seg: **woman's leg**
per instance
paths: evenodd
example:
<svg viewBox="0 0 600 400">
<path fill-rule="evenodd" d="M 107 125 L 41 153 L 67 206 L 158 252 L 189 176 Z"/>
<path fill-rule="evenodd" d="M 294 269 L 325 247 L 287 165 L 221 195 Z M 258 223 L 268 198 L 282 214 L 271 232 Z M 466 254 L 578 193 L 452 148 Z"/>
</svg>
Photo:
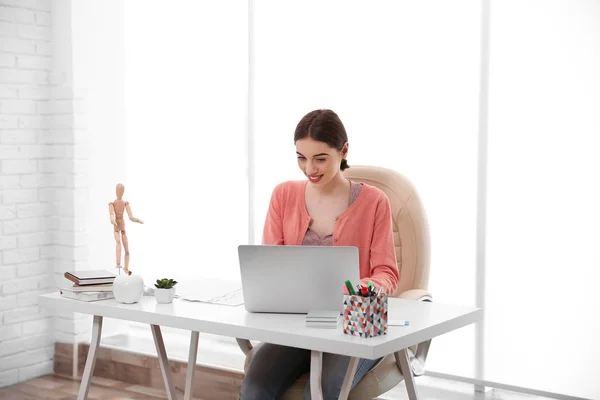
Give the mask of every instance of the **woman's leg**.
<svg viewBox="0 0 600 400">
<path fill-rule="evenodd" d="M 341 391 L 347 368 L 350 362 L 350 357 L 335 354 L 323 353 L 322 380 L 323 396 L 324 400 L 337 400 Z M 378 363 L 380 359 L 373 360 L 367 359 L 360 359 L 357 368 L 352 384 L 352 388 Z M 304 395 L 305 400 L 311 400 L 310 387 L 310 380 L 306 383 Z"/>
<path fill-rule="evenodd" d="M 243 381 L 240 396 L 240 400 L 267 400 L 280 399 L 289 387 L 291 387 L 300 376 L 309 371 L 310 367 L 310 351 L 296 348 L 264 343 L 254 356 Z"/>
</svg>

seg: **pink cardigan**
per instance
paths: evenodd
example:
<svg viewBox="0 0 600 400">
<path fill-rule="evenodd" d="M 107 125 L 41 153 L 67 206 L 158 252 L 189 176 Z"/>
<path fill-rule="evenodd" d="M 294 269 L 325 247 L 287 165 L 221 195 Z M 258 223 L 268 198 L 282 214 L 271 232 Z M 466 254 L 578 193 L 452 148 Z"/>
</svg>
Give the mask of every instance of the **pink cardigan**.
<svg viewBox="0 0 600 400">
<path fill-rule="evenodd" d="M 334 226 L 332 246 L 356 246 L 359 250 L 360 277 L 363 284 L 371 280 L 375 286 L 380 287 L 388 294 L 394 294 L 399 280 L 392 228 L 391 209 L 386 195 L 380 189 L 363 183 L 363 188 L 358 197 L 337 219 Z M 305 201 L 305 187 L 308 181 L 287 181 L 276 186 L 272 194 L 263 232 L 263 244 L 276 245 L 301 245 L 308 228 L 310 220 Z"/>
</svg>

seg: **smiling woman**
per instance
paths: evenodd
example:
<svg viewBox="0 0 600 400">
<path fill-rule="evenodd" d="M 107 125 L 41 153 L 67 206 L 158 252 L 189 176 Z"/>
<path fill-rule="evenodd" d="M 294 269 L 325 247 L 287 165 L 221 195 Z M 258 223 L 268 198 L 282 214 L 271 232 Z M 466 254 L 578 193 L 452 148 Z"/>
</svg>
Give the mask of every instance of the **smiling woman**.
<svg viewBox="0 0 600 400">
<path fill-rule="evenodd" d="M 347 168 L 348 139 L 343 125 L 336 113 L 331 110 L 315 110 L 305 115 L 297 125 L 294 137 L 299 167 L 308 180 L 283 182 L 276 187 L 273 192 L 263 231 L 263 245 L 352 246 L 358 248 L 361 284 L 366 286 L 369 281 L 390 295 L 396 292 L 399 276 L 392 230 L 391 208 L 387 197 L 379 188 L 363 183 L 354 182 L 344 177 L 342 170 Z M 282 397 L 294 383 L 297 377 L 308 371 L 310 356 L 309 350 L 264 343 L 255 354 L 245 377 L 240 398 L 246 400 Z M 323 399 L 339 399 L 345 373 L 351 357 L 330 353 L 323 353 Z M 361 359 L 351 387 L 354 387 L 381 359 Z M 305 388 L 305 398 L 310 398 L 310 383 Z"/>
<path fill-rule="evenodd" d="M 296 145 L 299 166 L 312 184 L 321 183 L 321 186 L 325 186 L 334 178 L 338 176 L 337 172 L 345 170 L 349 166 L 346 159 L 348 151 L 348 138 L 343 124 L 337 114 L 331 110 L 316 110 L 307 114 L 297 125 L 294 137 L 294 141 Z"/>
<path fill-rule="evenodd" d="M 346 159 L 348 151 L 348 137 L 344 126 L 338 115 L 332 110 L 323 109 L 313 111 L 304 116 L 297 126 L 294 136 L 294 142 L 296 143 L 299 165 L 311 181 L 316 183 L 323 177 L 317 173 L 327 167 L 326 162 L 334 164 L 339 163 L 339 169 L 342 171 L 349 167 Z M 319 150 L 323 150 L 323 152 L 318 152 L 311 157 L 317 163 L 321 165 L 321 170 L 306 169 L 311 166 L 306 157 L 299 149 L 310 147 Z M 329 149 L 325 148 L 327 145 Z"/>
</svg>

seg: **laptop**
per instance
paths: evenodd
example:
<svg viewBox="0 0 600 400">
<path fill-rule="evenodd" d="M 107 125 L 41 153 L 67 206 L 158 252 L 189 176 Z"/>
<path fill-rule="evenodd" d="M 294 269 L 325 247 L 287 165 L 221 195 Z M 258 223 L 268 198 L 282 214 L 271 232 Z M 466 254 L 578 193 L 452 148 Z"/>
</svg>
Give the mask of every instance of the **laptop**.
<svg viewBox="0 0 600 400">
<path fill-rule="evenodd" d="M 243 295 L 246 310 L 250 312 L 275 313 L 292 313 L 305 314 L 312 310 L 338 310 L 343 313 L 343 286 L 346 280 L 350 280 L 354 286 L 359 283 L 360 270 L 358 248 L 351 246 L 289 246 L 267 245 L 239 245 L 238 250 Z"/>
</svg>

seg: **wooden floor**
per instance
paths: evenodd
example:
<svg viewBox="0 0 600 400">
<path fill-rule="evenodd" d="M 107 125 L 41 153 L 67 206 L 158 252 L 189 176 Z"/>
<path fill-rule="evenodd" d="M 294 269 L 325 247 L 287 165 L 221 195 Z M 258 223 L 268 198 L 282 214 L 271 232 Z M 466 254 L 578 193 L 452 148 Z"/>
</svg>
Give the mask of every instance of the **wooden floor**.
<svg viewBox="0 0 600 400">
<path fill-rule="evenodd" d="M 417 387 L 421 399 L 426 400 L 541 400 L 545 398 L 498 390 L 491 390 L 485 393 L 473 393 L 473 386 L 468 384 L 423 376 L 417 379 Z M 34 400 L 43 399 L 76 400 L 80 381 L 56 375 L 49 375 L 9 387 L 0 389 L 0 400 Z M 94 377 L 88 398 L 92 400 L 115 400 L 144 399 L 149 400 L 166 399 L 166 391 L 98 377 Z M 408 399 L 404 384 L 401 384 L 381 397 L 380 400 L 403 400 Z M 179 391 L 179 398 L 183 398 L 183 392 Z M 212 399 L 196 399 L 200 400 L 214 400 Z"/>
<path fill-rule="evenodd" d="M 37 400 L 42 399 L 65 400 L 76 400 L 80 382 L 81 381 L 56 375 L 50 375 L 31 380 L 23 383 L 0 389 L 0 399 L 5 400 Z M 97 377 L 93 377 L 88 399 L 93 400 L 155 400 L 167 398 L 165 390 L 160 390 L 118 381 Z M 183 398 L 183 392 L 179 391 L 179 398 Z"/>
</svg>

